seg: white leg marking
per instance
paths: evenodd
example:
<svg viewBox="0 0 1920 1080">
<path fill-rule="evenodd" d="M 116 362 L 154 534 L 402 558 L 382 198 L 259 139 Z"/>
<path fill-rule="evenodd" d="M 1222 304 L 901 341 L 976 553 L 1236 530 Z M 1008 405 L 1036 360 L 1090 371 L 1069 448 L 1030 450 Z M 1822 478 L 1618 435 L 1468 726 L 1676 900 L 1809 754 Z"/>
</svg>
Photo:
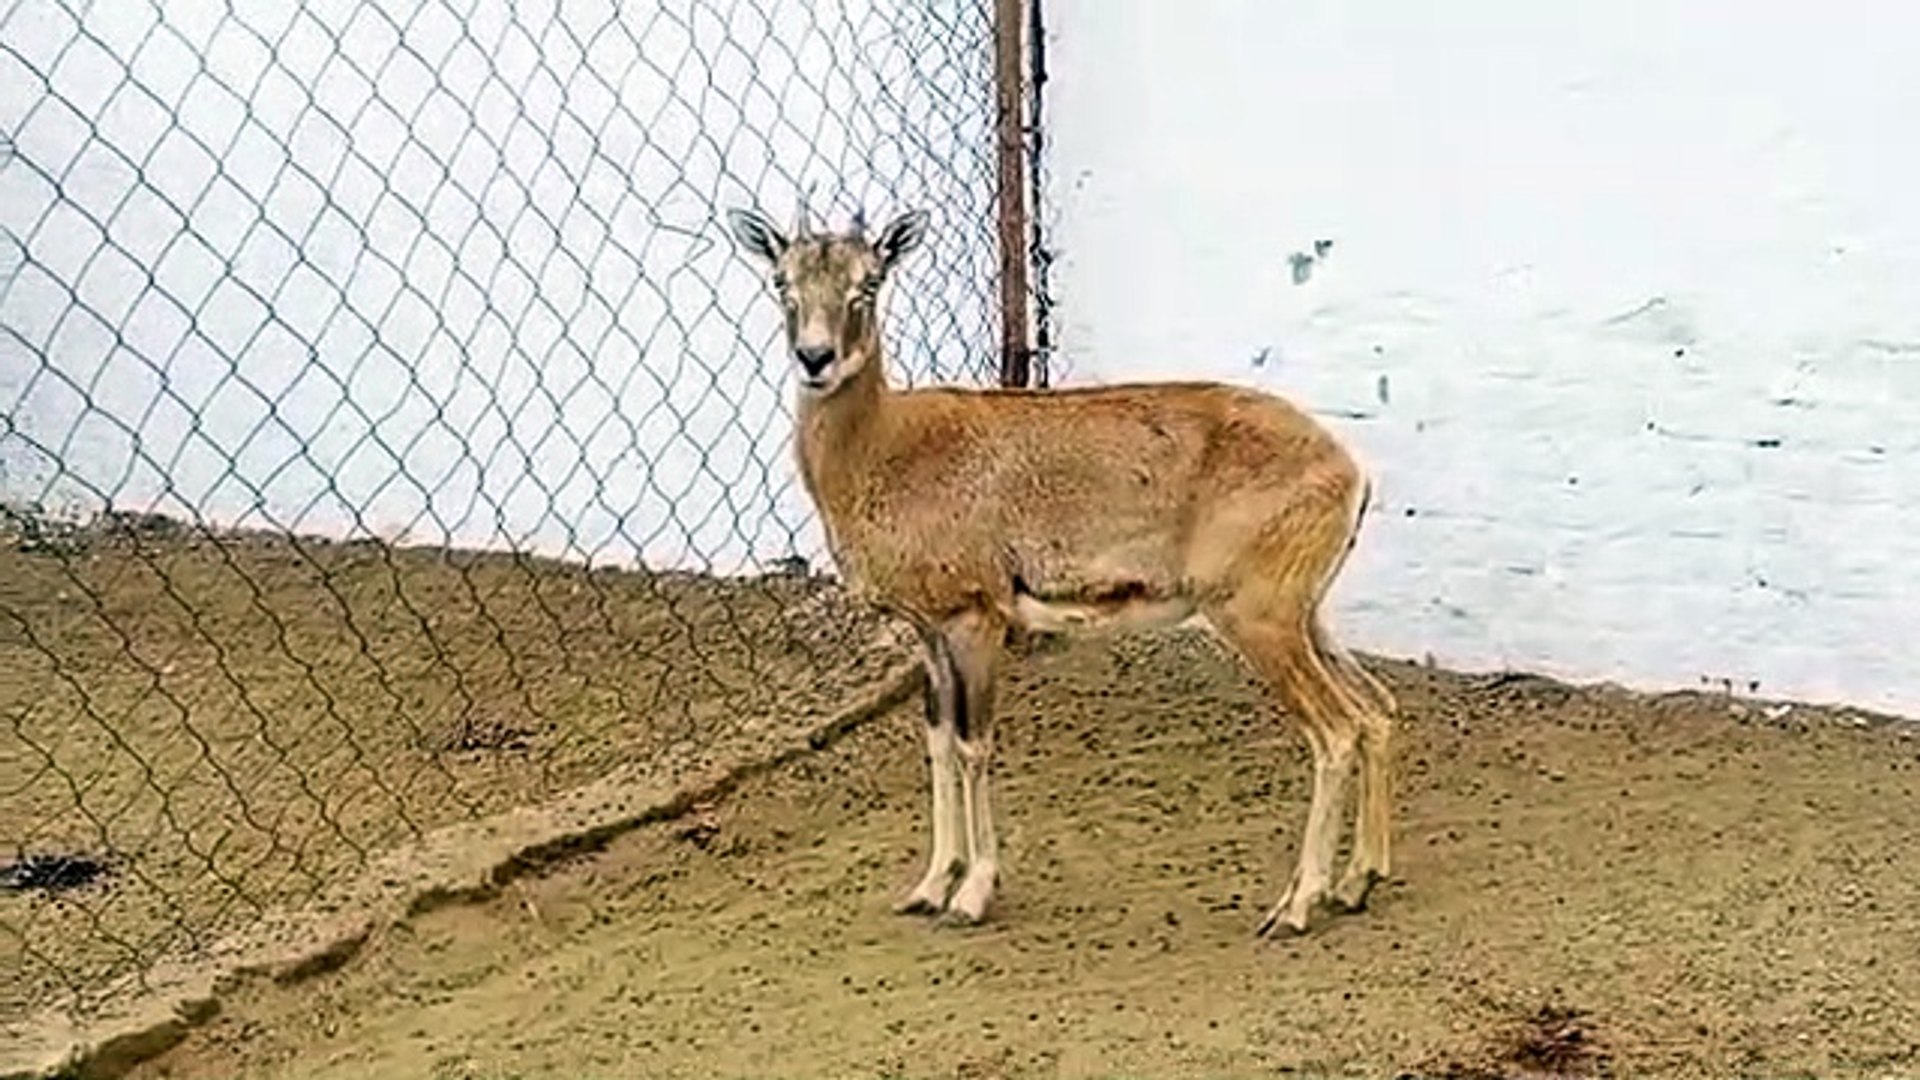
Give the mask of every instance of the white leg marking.
<svg viewBox="0 0 1920 1080">
<path fill-rule="evenodd" d="M 960 766 L 953 726 L 959 688 L 944 644 L 929 644 L 926 667 L 929 680 L 926 727 L 931 803 L 931 850 L 927 870 L 918 884 L 894 908 L 902 914 L 926 914 L 944 911 L 952 888 L 965 867 L 966 825 L 960 787 Z"/>
<path fill-rule="evenodd" d="M 997 882 L 998 865 L 996 832 L 992 806 L 990 769 L 991 745 L 983 742 L 975 745 L 961 744 L 960 749 L 960 772 L 969 846 L 967 872 L 949 902 L 948 913 L 957 920 L 976 923 L 983 919 Z"/>
</svg>

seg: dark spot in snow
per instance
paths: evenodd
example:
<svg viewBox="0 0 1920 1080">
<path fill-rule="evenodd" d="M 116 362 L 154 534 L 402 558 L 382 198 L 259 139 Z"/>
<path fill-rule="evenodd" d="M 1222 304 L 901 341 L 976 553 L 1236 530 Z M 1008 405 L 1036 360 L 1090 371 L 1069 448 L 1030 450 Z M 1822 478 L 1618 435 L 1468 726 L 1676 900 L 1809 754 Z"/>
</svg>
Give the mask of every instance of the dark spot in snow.
<svg viewBox="0 0 1920 1080">
<path fill-rule="evenodd" d="M 1289 254 L 1288 259 L 1290 267 L 1292 284 L 1303 285 L 1311 278 L 1313 265 L 1315 261 L 1313 256 L 1296 251 Z"/>
</svg>

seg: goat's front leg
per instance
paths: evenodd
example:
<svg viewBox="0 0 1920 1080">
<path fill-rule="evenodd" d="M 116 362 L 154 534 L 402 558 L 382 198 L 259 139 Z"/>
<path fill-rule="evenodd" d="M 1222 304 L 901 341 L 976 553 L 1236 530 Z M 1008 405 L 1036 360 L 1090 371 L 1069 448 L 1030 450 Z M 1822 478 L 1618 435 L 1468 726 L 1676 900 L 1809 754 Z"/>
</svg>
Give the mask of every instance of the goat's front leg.
<svg viewBox="0 0 1920 1080">
<path fill-rule="evenodd" d="M 932 845 L 928 868 L 919 883 L 893 909 L 900 914 L 936 914 L 945 910 L 953 887 L 967 867 L 966 852 L 968 827 L 961 795 L 960 766 L 955 726 L 956 710 L 960 708 L 961 687 L 949 645 L 937 629 L 923 632 L 926 677 L 926 732 L 931 794 L 931 823 Z"/>
<path fill-rule="evenodd" d="M 983 919 L 998 881 L 997 836 L 992 807 L 990 770 L 994 738 L 993 723 L 996 672 L 1007 628 L 995 615 L 975 611 L 952 620 L 942 629 L 958 684 L 953 723 L 968 849 L 965 875 L 947 903 L 947 917 L 954 922 L 975 923 Z"/>
</svg>

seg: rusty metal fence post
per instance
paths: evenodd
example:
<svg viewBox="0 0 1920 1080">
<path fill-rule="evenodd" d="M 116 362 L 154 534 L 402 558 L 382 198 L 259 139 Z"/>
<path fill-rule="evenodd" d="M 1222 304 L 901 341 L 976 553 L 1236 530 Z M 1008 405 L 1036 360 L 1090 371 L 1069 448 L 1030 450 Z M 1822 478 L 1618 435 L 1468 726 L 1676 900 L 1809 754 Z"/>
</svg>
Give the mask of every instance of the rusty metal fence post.
<svg viewBox="0 0 1920 1080">
<path fill-rule="evenodd" d="M 1049 238 L 1050 223 L 1045 219 L 1047 181 L 1046 170 L 1046 126 L 1044 110 L 1044 91 L 1048 78 L 1044 10 L 1045 0 L 1029 0 L 1027 28 L 1029 63 L 1027 89 L 1028 176 L 1030 197 L 1028 206 L 1031 276 L 1028 293 L 1032 302 L 1033 346 L 1028 385 L 1048 389 L 1057 373 L 1052 308 L 1051 269 L 1054 253 Z"/>
<path fill-rule="evenodd" d="M 998 232 L 1000 252 L 1001 354 L 1000 381 L 1005 387 L 1027 387 L 1032 381 L 1028 302 L 1028 193 L 1026 179 L 1027 150 L 1024 81 L 1026 3 L 1022 0 L 995 0 L 995 56 Z"/>
</svg>

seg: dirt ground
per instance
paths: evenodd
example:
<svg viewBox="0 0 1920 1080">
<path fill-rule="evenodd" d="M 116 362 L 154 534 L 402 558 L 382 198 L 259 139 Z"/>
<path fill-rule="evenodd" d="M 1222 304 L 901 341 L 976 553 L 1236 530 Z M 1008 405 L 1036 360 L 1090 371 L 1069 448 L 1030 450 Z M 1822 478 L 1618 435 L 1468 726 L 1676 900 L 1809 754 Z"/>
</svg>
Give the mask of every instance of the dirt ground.
<svg viewBox="0 0 1920 1080">
<path fill-rule="evenodd" d="M 890 631 L 817 578 L 719 579 L 583 567 L 530 558 L 254 534 L 209 534 L 159 518 L 117 517 L 78 529 L 0 512 L 0 1040 L 12 1022 L 49 1003 L 91 1008 L 115 976 L 141 972 L 159 954 L 207 942 L 440 824 L 538 802 L 625 764 L 684 770 L 752 753 L 772 735 L 803 729 L 875 684 L 905 652 L 876 647 Z M 78 889 L 37 888 L 65 876 L 93 880 Z"/>
<path fill-rule="evenodd" d="M 1305 939 L 1257 943 L 1250 931 L 1285 879 L 1306 803 L 1305 749 L 1240 672 L 1204 635 L 1175 633 L 1070 647 L 1016 663 L 1003 696 L 999 774 L 1005 882 L 988 925 L 944 930 L 886 909 L 919 872 L 926 841 L 919 708 L 906 706 L 794 765 L 750 782 L 721 804 L 630 834 L 479 905 L 438 909 L 382 934 L 343 969 L 296 984 L 247 986 L 213 1023 L 135 1074 L 152 1078 L 906 1077 L 1577 1076 L 1920 1076 L 1920 744 L 1910 728 L 1845 711 L 1774 707 L 1712 695 L 1645 696 L 1516 677 L 1471 677 L 1378 663 L 1406 707 L 1397 765 L 1396 875 L 1366 914 L 1333 918 Z"/>
</svg>

